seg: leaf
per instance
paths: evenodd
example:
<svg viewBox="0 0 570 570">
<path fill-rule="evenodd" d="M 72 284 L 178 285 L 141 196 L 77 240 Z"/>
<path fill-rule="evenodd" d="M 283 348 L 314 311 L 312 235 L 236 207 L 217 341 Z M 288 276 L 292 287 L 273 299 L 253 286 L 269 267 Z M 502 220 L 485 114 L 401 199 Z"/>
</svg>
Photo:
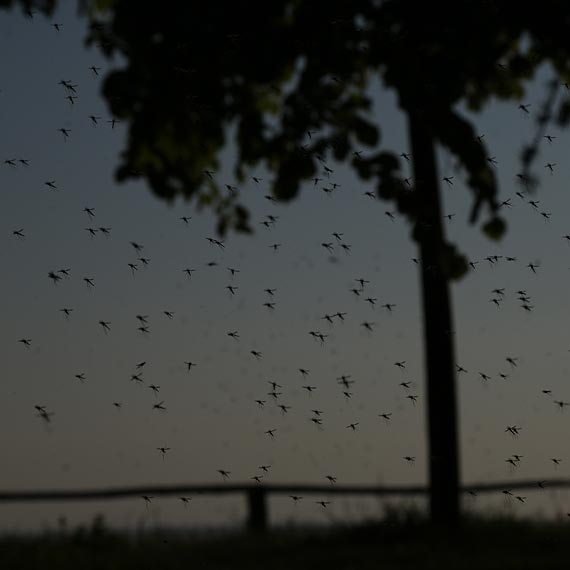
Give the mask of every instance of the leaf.
<svg viewBox="0 0 570 570">
<path fill-rule="evenodd" d="M 379 137 L 379 130 L 372 124 L 360 117 L 356 116 L 352 118 L 351 125 L 351 129 L 359 142 L 368 146 L 374 146 L 378 143 Z"/>
<path fill-rule="evenodd" d="M 506 224 L 503 219 L 499 217 L 495 217 L 483 225 L 483 231 L 487 237 L 496 241 L 500 240 L 503 236 L 506 230 Z"/>
<path fill-rule="evenodd" d="M 458 251 L 454 245 L 448 242 L 442 244 L 441 248 L 440 261 L 442 265 L 444 275 L 451 280 L 459 280 L 468 273 L 468 262 L 466 257 Z"/>
</svg>

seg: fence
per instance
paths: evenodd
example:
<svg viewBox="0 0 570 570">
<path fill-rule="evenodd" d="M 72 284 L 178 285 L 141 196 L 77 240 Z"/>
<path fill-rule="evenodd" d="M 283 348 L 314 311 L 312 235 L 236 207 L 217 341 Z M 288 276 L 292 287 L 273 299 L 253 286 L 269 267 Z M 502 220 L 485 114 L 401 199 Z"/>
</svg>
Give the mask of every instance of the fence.
<svg viewBox="0 0 570 570">
<path fill-rule="evenodd" d="M 382 496 L 396 495 L 403 496 L 426 495 L 430 490 L 424 486 L 366 486 L 291 484 L 222 484 L 149 486 L 130 487 L 84 490 L 9 491 L 0 493 L 0 502 L 23 502 L 108 500 L 135 497 L 183 496 L 191 494 L 210 495 L 245 494 L 247 498 L 248 510 L 247 526 L 251 531 L 262 532 L 268 529 L 268 510 L 267 499 L 268 495 L 359 495 Z M 560 479 L 538 480 L 524 480 L 515 482 L 489 483 L 476 484 L 462 487 L 459 492 L 491 493 L 503 491 L 554 489 L 570 487 L 570 480 Z"/>
</svg>

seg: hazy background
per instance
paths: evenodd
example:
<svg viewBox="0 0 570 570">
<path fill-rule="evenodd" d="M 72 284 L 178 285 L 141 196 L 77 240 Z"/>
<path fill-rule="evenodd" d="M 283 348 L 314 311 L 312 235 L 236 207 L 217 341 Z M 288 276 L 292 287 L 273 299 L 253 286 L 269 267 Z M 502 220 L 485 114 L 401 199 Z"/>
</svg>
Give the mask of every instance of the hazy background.
<svg viewBox="0 0 570 570">
<path fill-rule="evenodd" d="M 85 24 L 68 3 L 52 20 L 62 25 L 59 33 L 40 15 L 30 20 L 16 12 L 0 13 L 0 160 L 25 158 L 31 166 L 0 164 L 1 363 L 0 404 L 0 490 L 89 488 L 132 484 L 203 483 L 221 480 L 216 469 L 229 469 L 233 481 L 249 482 L 263 463 L 273 465 L 265 481 L 327 483 L 325 475 L 335 475 L 340 483 L 426 483 L 426 466 L 422 331 L 416 248 L 404 219 L 392 223 L 385 213 L 392 206 L 363 195 L 375 187 L 361 183 L 349 168 L 329 162 L 339 187 L 330 197 L 309 181 L 298 200 L 285 206 L 267 202 L 269 173 L 253 172 L 264 181 L 240 186 L 242 198 L 251 211 L 255 236 L 230 235 L 222 252 L 204 238 L 216 237 L 214 216 L 178 199 L 170 205 L 155 198 L 143 183 L 116 184 L 112 175 L 127 132 L 120 123 L 113 130 L 99 89 L 105 72 L 123 62 L 103 60 L 96 50 L 83 48 Z M 553 144 L 544 143 L 536 165 L 541 177 L 539 210 L 552 213 L 550 224 L 515 194 L 519 149 L 535 132 L 534 120 L 512 104 L 495 103 L 476 121 L 492 156 L 496 157 L 502 199 L 511 198 L 507 237 L 496 245 L 467 223 L 472 198 L 450 156 L 440 152 L 440 176 L 455 176 L 452 188 L 443 183 L 444 213 L 456 213 L 446 230 L 478 267 L 453 288 L 458 363 L 469 371 L 459 377 L 463 482 L 493 481 L 568 476 L 570 458 L 566 457 L 569 413 L 558 411 L 552 399 L 568 401 L 568 326 L 569 244 L 561 237 L 570 232 L 568 185 L 568 134 L 552 128 Z M 62 514 L 74 525 L 102 512 L 113 525 L 132 527 L 139 524 L 196 525 L 238 523 L 245 513 L 241 499 L 195 497 L 188 510 L 176 499 L 156 499 L 148 510 L 141 498 L 106 503 L 8 504 L 0 508 L 0 528 L 25 530 L 54 526 Z M 296 508 L 288 498 L 271 499 L 271 518 L 276 521 L 346 520 L 381 514 L 379 501 L 334 499 L 326 512 L 308 496 Z M 409 153 L 405 121 L 392 94 L 374 82 L 375 113 L 382 128 L 382 147 Z M 532 492 L 525 503 L 507 504 L 502 497 L 469 499 L 468 505 L 550 516 L 570 510 L 566 493 Z M 523 100 L 536 114 L 549 69 L 544 69 Z M 214 175 L 224 184 L 234 184 L 232 142 L 224 150 L 221 170 Z M 352 249 L 348 255 L 336 245 L 332 256 L 319 244 L 336 241 L 331 232 L 341 232 Z M 292 406 L 285 416 L 270 398 L 268 379 L 282 384 L 280 403 Z M 351 373 L 353 398 L 346 400 L 336 378 Z M 527 314 L 516 299 L 516 290 L 526 289 L 535 310 Z M 70 278 L 53 285 L 47 273 L 70 267 Z M 34 414 L 36 403 L 55 413 L 49 426 Z M 139 361 L 147 361 L 141 386 L 129 379 Z M 518 262 L 489 265 L 484 256 L 513 255 Z M 71 105 L 61 79 L 77 84 L 78 99 Z M 371 280 L 360 299 L 350 292 L 359 277 Z M 131 241 L 143 244 L 149 267 L 138 263 Z M 322 431 L 310 422 L 311 409 L 324 410 Z M 346 321 L 329 325 L 322 316 L 347 311 Z M 90 236 L 85 227 L 112 227 L 110 236 Z M 150 335 L 139 333 L 137 314 L 148 315 Z M 504 460 L 514 453 L 525 456 L 514 473 Z M 265 288 L 277 288 L 274 311 L 267 309 Z M 506 288 L 500 309 L 490 301 L 496 287 Z M 307 334 L 314 329 L 329 335 L 323 347 Z M 260 225 L 268 213 L 280 217 L 272 230 Z M 517 440 L 505 433 L 507 424 L 523 427 Z M 377 416 L 384 411 L 394 413 L 390 426 Z M 111 331 L 105 335 L 97 321 L 111 321 Z M 372 334 L 361 327 L 363 320 L 376 323 Z M 518 367 L 511 370 L 506 356 L 519 357 Z M 375 310 L 364 299 L 367 295 L 379 299 Z M 419 395 L 416 407 L 404 397 L 409 393 Z M 414 383 L 409 392 L 397 384 L 407 379 Z M 379 307 L 384 303 L 397 304 L 392 314 Z M 297 371 L 300 367 L 311 370 L 306 382 Z M 173 448 L 163 460 L 156 447 Z M 56 180 L 58 192 L 44 186 L 47 180 Z M 68 321 L 58 309 L 75 309 Z M 252 348 L 264 354 L 260 362 L 250 355 Z M 311 398 L 301 386 L 318 386 Z M 81 278 L 94 278 L 95 288 L 88 288 Z M 540 262 L 536 276 L 525 265 Z M 151 409 L 163 399 L 166 413 Z M 543 165 L 547 162 L 557 163 L 553 175 Z M 183 361 L 197 362 L 189 375 Z M 224 288 L 230 284 L 238 287 L 234 297 Z M 485 386 L 477 372 L 493 377 Z M 16 341 L 32 338 L 29 350 Z M 94 221 L 81 210 L 94 207 Z M 11 234 L 23 227 L 25 241 Z M 72 129 L 67 141 L 57 129 Z M 238 330 L 239 343 L 225 333 Z M 173 321 L 163 316 L 163 310 L 174 311 Z M 277 428 L 273 441 L 263 431 Z M 359 421 L 356 433 L 344 426 Z M 393 365 L 405 359 L 404 373 Z M 233 280 L 227 267 L 241 271 Z M 161 386 L 157 397 L 147 385 Z M 195 268 L 191 280 L 181 271 Z M 99 79 L 89 68 L 102 67 Z M 102 117 L 95 127 L 89 114 Z M 261 410 L 253 400 L 268 400 Z M 563 459 L 557 469 L 549 458 Z M 140 266 L 133 276 L 128 263 Z M 402 457 L 416 456 L 413 466 Z M 277 253 L 267 246 L 282 243 Z M 187 226 L 179 217 L 193 216 Z M 84 372 L 84 384 L 73 376 Z"/>
</svg>

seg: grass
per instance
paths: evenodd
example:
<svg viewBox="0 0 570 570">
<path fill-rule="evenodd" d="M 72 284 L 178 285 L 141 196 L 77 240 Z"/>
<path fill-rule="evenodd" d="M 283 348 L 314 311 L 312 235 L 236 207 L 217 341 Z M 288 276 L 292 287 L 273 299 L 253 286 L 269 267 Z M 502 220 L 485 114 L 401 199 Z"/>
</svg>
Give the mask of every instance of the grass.
<svg viewBox="0 0 570 570">
<path fill-rule="evenodd" d="M 448 531 L 434 528 L 413 513 L 391 514 L 385 520 L 352 527 L 323 530 L 304 528 L 277 529 L 262 537 L 243 533 L 205 538 L 158 532 L 127 535 L 109 530 L 99 517 L 89 528 L 81 527 L 71 532 L 55 532 L 34 536 L 6 536 L 0 539 L 0 569 L 5 570 L 172 570 L 193 569 L 304 570 L 430 569 L 543 570 L 568 568 L 568 546 L 570 539 L 570 526 L 558 523 L 519 521 L 503 518 L 469 518 L 460 530 Z"/>
</svg>

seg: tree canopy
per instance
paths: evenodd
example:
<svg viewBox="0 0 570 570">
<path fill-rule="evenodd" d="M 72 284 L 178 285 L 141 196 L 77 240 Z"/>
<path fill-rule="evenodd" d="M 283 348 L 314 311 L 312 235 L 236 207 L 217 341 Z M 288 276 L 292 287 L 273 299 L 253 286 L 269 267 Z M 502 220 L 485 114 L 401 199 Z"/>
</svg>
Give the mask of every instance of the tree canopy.
<svg viewBox="0 0 570 570">
<path fill-rule="evenodd" d="M 169 201 L 180 195 L 216 209 L 220 234 L 230 229 L 250 231 L 247 210 L 241 205 L 239 191 L 220 183 L 213 174 L 219 166 L 219 157 L 231 126 L 235 128 L 237 153 L 235 173 L 239 185 L 251 168 L 261 164 L 274 174 L 271 191 L 276 199 L 286 201 L 296 197 L 303 181 L 316 176 L 328 158 L 348 160 L 361 179 L 374 181 L 378 196 L 392 202 L 411 223 L 414 239 L 420 239 L 417 194 L 423 181 L 417 179 L 410 188 L 402 178 L 402 155 L 381 146 L 381 127 L 371 112 L 370 81 L 377 74 L 384 88 L 395 90 L 402 111 L 420 116 L 435 142 L 450 151 L 466 174 L 467 184 L 472 194 L 471 223 L 482 221 L 484 233 L 498 240 L 507 228 L 500 214 L 497 182 L 484 139 L 478 139 L 473 123 L 458 109 L 463 102 L 469 110 L 479 111 L 493 98 L 521 100 L 526 86 L 543 63 L 550 63 L 553 72 L 537 122 L 537 136 L 522 152 L 523 183 L 532 185 L 531 169 L 545 126 L 554 118 L 563 126 L 570 120 L 570 98 L 558 99 L 570 83 L 570 6 L 561 0 L 546 1 L 536 11 L 514 6 L 510 3 L 473 0 L 431 3 L 406 0 L 276 0 L 241 3 L 232 1 L 137 3 L 121 0 L 80 0 L 79 7 L 88 20 L 87 45 L 96 44 L 108 57 L 119 53 L 127 64 L 107 74 L 103 90 L 113 115 L 128 125 L 128 140 L 116 172 L 117 180 L 144 177 L 156 195 Z M 460 277 L 467 269 L 466 259 L 449 243 L 442 243 L 448 277 Z M 18 4 L 32 16 L 34 7 L 51 15 L 58 0 L 0 0 L 0 6 L 11 7 Z"/>
</svg>

